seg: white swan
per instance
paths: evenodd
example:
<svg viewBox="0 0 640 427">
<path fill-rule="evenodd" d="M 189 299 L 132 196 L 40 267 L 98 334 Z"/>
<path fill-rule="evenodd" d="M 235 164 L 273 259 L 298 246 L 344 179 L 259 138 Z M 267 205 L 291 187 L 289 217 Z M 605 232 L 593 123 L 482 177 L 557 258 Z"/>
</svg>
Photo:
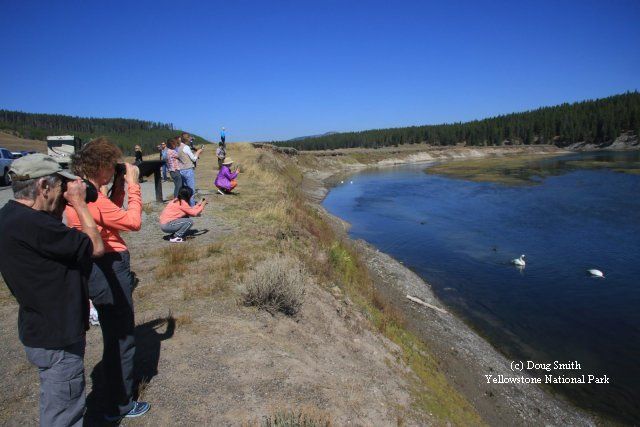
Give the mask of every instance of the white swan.
<svg viewBox="0 0 640 427">
<path fill-rule="evenodd" d="M 592 277 L 603 278 L 604 278 L 604 276 L 603 272 L 597 269 L 589 269 L 588 272 Z"/>
<path fill-rule="evenodd" d="M 511 260 L 511 263 L 515 265 L 520 267 L 524 267 L 526 264 L 524 259 L 525 257 L 524 253 L 523 255 L 522 255 L 518 258 Z"/>
</svg>

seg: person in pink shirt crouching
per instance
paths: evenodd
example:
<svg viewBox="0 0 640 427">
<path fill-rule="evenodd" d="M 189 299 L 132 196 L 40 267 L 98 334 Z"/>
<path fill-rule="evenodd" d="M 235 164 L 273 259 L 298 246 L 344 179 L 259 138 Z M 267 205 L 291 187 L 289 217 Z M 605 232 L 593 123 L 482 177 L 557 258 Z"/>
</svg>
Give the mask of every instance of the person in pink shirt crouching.
<svg viewBox="0 0 640 427">
<path fill-rule="evenodd" d="M 204 199 L 199 203 L 192 207 L 188 204 L 193 194 L 191 187 L 183 186 L 178 192 L 178 196 L 166 206 L 160 216 L 160 227 L 163 232 L 172 234 L 169 242 L 179 243 L 184 241 L 184 236 L 193 225 L 193 221 L 190 217 L 200 215 L 207 203 Z"/>
</svg>

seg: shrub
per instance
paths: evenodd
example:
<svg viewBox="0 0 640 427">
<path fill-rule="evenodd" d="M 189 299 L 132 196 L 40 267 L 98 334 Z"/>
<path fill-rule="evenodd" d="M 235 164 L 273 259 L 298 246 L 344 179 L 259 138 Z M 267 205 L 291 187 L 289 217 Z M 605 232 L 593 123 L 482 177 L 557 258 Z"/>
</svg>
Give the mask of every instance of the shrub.
<svg viewBox="0 0 640 427">
<path fill-rule="evenodd" d="M 245 290 L 243 295 L 245 304 L 264 309 L 272 313 L 280 311 L 288 315 L 293 315 L 297 313 L 302 305 L 309 276 L 299 262 L 289 257 L 277 256 L 275 258 L 264 261 L 258 264 L 255 269 L 248 274 L 244 284 Z"/>
<path fill-rule="evenodd" d="M 280 411 L 269 417 L 263 417 L 261 424 L 261 427 L 330 427 L 331 423 L 326 416 L 313 413 L 310 414 L 303 411 Z"/>
</svg>

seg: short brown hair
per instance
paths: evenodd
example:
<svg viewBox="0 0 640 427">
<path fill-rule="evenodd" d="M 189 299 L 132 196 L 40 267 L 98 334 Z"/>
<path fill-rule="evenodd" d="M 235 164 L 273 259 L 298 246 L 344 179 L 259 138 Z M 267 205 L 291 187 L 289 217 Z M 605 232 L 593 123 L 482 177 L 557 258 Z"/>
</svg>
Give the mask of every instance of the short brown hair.
<svg viewBox="0 0 640 427">
<path fill-rule="evenodd" d="M 78 152 L 72 156 L 72 168 L 75 174 L 89 178 L 97 178 L 100 171 L 106 168 L 113 167 L 122 157 L 122 151 L 114 144 L 105 137 L 100 137 L 88 143 Z"/>
</svg>

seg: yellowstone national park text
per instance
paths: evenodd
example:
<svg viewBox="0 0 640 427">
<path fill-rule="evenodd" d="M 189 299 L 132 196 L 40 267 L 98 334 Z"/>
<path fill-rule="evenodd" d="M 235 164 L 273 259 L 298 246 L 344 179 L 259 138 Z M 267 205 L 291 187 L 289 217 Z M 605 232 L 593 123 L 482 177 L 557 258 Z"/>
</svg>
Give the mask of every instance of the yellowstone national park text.
<svg viewBox="0 0 640 427">
<path fill-rule="evenodd" d="M 512 376 L 485 374 L 487 384 L 570 384 L 610 384 L 610 378 L 606 375 L 598 376 L 590 374 L 584 374 L 573 377 L 558 375 L 547 374 L 542 377 Z"/>
</svg>

